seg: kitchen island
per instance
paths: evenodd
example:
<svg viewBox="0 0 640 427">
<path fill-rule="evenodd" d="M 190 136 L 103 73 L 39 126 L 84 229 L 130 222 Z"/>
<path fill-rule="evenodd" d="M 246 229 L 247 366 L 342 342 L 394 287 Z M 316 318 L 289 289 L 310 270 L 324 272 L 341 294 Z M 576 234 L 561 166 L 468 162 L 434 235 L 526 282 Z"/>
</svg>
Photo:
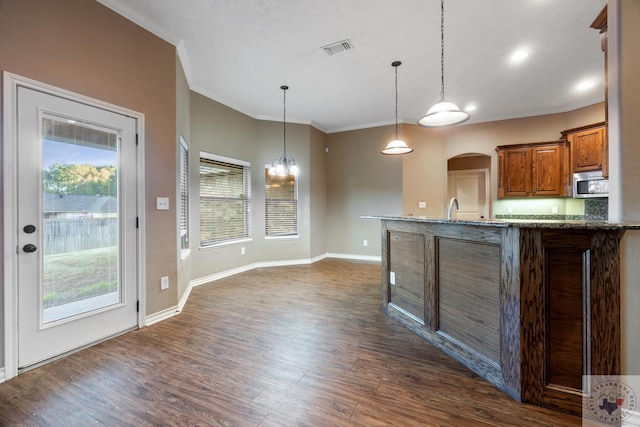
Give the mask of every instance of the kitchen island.
<svg viewBox="0 0 640 427">
<path fill-rule="evenodd" d="M 582 374 L 614 375 L 620 373 L 620 241 L 626 229 L 640 229 L 640 224 L 579 221 L 481 220 L 453 220 L 407 216 L 366 216 L 362 218 L 382 220 L 382 308 L 388 315 L 444 351 L 518 401 L 581 414 Z"/>
</svg>

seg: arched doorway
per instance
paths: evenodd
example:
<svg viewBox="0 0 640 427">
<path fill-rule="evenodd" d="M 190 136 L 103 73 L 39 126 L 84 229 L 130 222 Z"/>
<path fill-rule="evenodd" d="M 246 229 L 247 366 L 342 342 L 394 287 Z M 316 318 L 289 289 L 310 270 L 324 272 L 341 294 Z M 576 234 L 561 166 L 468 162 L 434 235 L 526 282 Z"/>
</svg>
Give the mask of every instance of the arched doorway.
<svg viewBox="0 0 640 427">
<path fill-rule="evenodd" d="M 490 182 L 491 156 L 475 153 L 466 153 L 447 159 L 447 204 L 454 196 L 458 202 L 458 209 L 453 209 L 451 217 L 457 219 L 482 219 L 491 217 L 491 203 Z"/>
</svg>

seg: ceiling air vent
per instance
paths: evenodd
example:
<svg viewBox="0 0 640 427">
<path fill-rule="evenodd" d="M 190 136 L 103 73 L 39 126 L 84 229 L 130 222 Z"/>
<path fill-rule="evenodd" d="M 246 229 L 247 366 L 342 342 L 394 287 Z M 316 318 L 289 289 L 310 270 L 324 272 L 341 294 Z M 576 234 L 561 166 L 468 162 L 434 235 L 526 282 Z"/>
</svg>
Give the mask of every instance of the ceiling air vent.
<svg viewBox="0 0 640 427">
<path fill-rule="evenodd" d="M 325 53 L 330 56 L 337 53 L 348 50 L 353 49 L 352 43 L 348 39 L 342 41 L 330 44 L 322 47 Z"/>
</svg>

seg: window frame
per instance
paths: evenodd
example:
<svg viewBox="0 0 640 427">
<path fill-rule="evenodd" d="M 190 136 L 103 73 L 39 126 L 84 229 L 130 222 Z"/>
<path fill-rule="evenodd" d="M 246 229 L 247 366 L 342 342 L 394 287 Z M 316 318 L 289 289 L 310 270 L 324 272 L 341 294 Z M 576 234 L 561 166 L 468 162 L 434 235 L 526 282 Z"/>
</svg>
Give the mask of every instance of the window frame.
<svg viewBox="0 0 640 427">
<path fill-rule="evenodd" d="M 270 178 L 280 178 L 269 175 L 269 171 L 270 165 L 265 165 L 265 183 L 264 187 L 265 195 L 265 203 L 264 207 L 265 209 L 264 226 L 265 240 L 299 239 L 299 176 L 290 175 L 285 178 L 293 177 L 294 182 L 293 199 L 279 199 L 282 200 L 292 200 L 295 206 L 295 217 L 292 221 L 295 225 L 295 229 L 293 233 L 287 234 L 277 234 L 269 235 L 269 209 L 268 204 L 270 200 L 279 200 L 277 199 L 271 199 L 267 197 L 269 181 Z"/>
<path fill-rule="evenodd" d="M 243 160 L 223 156 L 202 151 L 199 152 L 199 200 L 200 228 L 198 237 L 200 249 L 206 249 L 251 240 L 251 234 L 252 230 L 251 223 L 251 163 Z M 202 164 L 208 162 L 213 164 L 222 163 L 221 167 L 227 165 L 233 167 L 242 168 L 243 186 L 243 192 L 244 196 L 235 198 L 225 197 L 218 198 L 217 201 L 229 201 L 229 203 L 238 203 L 238 201 L 242 201 L 244 208 L 243 210 L 242 233 L 235 236 L 224 238 L 216 238 L 202 241 L 203 233 L 202 229 L 203 219 L 203 199 L 209 199 L 209 201 L 215 201 L 217 197 L 210 195 L 203 195 L 202 183 L 203 177 Z"/>
<path fill-rule="evenodd" d="M 190 254 L 190 243 L 189 239 L 190 235 L 189 204 L 189 168 L 189 147 L 184 137 L 180 134 L 178 149 L 179 172 L 178 177 L 178 229 L 180 242 L 179 247 L 182 261 Z"/>
</svg>

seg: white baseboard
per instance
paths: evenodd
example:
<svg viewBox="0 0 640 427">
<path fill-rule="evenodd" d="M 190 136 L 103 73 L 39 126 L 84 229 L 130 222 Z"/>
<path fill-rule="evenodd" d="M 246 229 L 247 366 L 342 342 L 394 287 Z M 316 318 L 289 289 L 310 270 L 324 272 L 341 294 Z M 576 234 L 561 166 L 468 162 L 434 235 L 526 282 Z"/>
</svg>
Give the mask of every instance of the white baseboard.
<svg viewBox="0 0 640 427">
<path fill-rule="evenodd" d="M 179 313 L 179 309 L 178 306 L 174 306 L 161 311 L 145 317 L 145 326 L 149 326 L 172 317 Z"/>
<path fill-rule="evenodd" d="M 365 255 L 347 254 L 333 253 L 329 253 L 328 252 L 327 257 L 332 258 L 347 259 L 364 261 L 381 262 L 381 256 L 369 256 Z"/>
<path fill-rule="evenodd" d="M 232 269 L 216 273 L 193 280 L 190 283 L 190 288 L 198 286 L 215 281 L 244 272 L 259 268 L 283 266 L 302 265 L 311 264 L 326 258 L 328 254 L 324 253 L 315 257 L 306 259 L 285 260 L 260 262 L 249 264 Z"/>
<path fill-rule="evenodd" d="M 187 302 L 193 288 L 244 272 L 259 268 L 283 266 L 302 265 L 312 264 L 326 258 L 334 258 L 381 262 L 381 256 L 367 256 L 348 254 L 324 253 L 312 258 L 304 259 L 269 261 L 260 262 L 249 264 L 220 272 L 205 276 L 197 279 L 191 280 L 187 288 L 181 297 L 178 305 L 146 317 L 145 326 L 148 326 L 179 314 L 183 309 Z"/>
<path fill-rule="evenodd" d="M 5 373 L 5 369 L 4 368 L 0 368 L 0 383 L 3 383 L 6 379 Z"/>
<path fill-rule="evenodd" d="M 190 282 L 178 303 L 177 310 L 178 313 L 182 311 L 188 299 L 193 288 L 193 282 Z"/>
</svg>

